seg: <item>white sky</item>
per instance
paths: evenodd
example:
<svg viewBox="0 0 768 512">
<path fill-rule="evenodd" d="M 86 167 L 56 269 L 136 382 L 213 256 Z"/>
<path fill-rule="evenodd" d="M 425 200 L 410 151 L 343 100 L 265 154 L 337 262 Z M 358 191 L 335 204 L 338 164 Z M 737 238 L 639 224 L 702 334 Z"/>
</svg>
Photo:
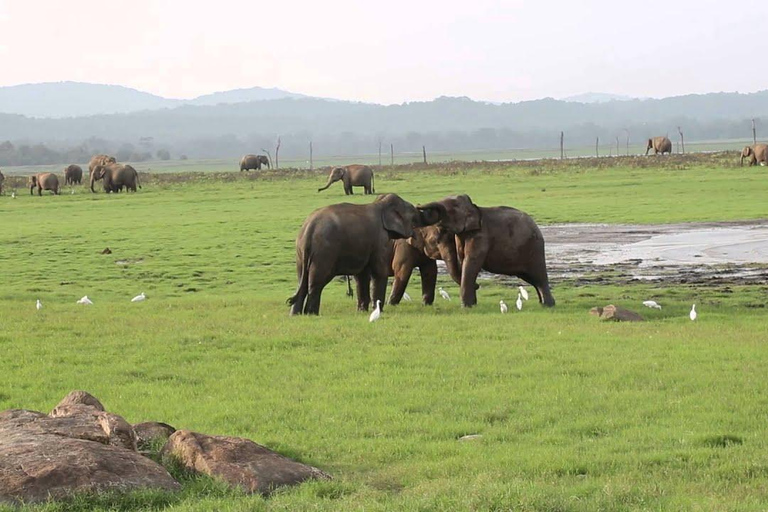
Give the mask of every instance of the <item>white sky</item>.
<svg viewBox="0 0 768 512">
<path fill-rule="evenodd" d="M 185 1 L 167 0 L 0 0 L 0 86 L 64 80 L 119 84 L 168 97 L 186 98 L 217 91 L 255 86 L 277 87 L 310 95 L 384 103 L 431 99 L 444 94 L 491 101 L 518 101 L 549 96 L 560 97 L 592 91 L 654 97 L 718 91 L 750 92 L 768 88 L 768 0 L 678 0 L 630 2 L 623 0 L 513 0 L 509 1 L 329 0 Z"/>
</svg>

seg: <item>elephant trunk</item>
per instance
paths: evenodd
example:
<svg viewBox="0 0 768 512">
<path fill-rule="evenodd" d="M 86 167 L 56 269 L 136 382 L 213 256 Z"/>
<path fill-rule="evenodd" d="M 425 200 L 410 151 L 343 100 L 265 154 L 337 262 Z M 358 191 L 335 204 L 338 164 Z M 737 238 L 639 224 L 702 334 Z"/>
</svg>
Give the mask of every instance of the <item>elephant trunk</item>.
<svg viewBox="0 0 768 512">
<path fill-rule="evenodd" d="M 334 178 L 329 178 L 328 182 L 327 183 L 324 187 L 318 188 L 318 192 L 323 191 L 329 188 L 336 180 L 332 179 Z"/>
<path fill-rule="evenodd" d="M 95 171 L 91 173 L 90 178 L 90 189 L 92 193 L 95 193 L 94 185 L 96 172 Z"/>
<path fill-rule="evenodd" d="M 740 160 L 740 166 L 743 166 L 743 162 L 745 157 L 744 156 L 742 153 Z"/>
<path fill-rule="evenodd" d="M 417 206 L 417 210 L 419 211 L 419 227 L 431 225 L 438 223 L 447 217 L 447 210 L 440 202 L 433 202 L 426 204 Z"/>
</svg>

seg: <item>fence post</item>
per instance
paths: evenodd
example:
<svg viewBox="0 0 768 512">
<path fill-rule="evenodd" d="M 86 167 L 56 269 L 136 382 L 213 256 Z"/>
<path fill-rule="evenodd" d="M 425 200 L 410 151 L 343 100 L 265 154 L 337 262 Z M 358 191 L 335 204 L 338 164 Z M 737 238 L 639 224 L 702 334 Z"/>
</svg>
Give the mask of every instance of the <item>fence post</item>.
<svg viewBox="0 0 768 512">
<path fill-rule="evenodd" d="M 423 152 L 423 162 L 426 166 L 427 162 L 427 159 L 425 146 L 424 145 L 422 146 Z"/>
<path fill-rule="evenodd" d="M 561 131 L 560 136 L 560 158 L 563 159 L 564 159 L 564 133 L 565 132 Z"/>
<path fill-rule="evenodd" d="M 394 156 L 393 143 L 390 144 L 391 160 L 391 166 L 394 166 Z"/>
<path fill-rule="evenodd" d="M 310 162 L 310 171 L 314 170 L 313 169 L 313 144 L 311 140 L 309 144 Z"/>
</svg>

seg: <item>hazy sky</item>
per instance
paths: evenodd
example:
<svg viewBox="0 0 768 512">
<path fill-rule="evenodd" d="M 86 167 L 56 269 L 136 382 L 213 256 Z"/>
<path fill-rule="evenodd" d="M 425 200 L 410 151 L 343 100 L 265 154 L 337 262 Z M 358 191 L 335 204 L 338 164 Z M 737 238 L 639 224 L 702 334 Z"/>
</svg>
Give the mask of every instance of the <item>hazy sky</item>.
<svg viewBox="0 0 768 512">
<path fill-rule="evenodd" d="M 636 3 L 619 0 L 420 1 L 280 0 L 191 2 L 170 0 L 0 0 L 0 85 L 68 80 L 120 84 L 168 97 L 187 98 L 216 91 L 256 86 L 275 87 L 317 96 L 385 103 L 423 100 L 445 95 L 501 102 L 565 96 L 591 91 L 657 97 L 697 92 L 728 91 L 750 92 L 768 88 L 768 1 L 648 0 Z"/>
</svg>

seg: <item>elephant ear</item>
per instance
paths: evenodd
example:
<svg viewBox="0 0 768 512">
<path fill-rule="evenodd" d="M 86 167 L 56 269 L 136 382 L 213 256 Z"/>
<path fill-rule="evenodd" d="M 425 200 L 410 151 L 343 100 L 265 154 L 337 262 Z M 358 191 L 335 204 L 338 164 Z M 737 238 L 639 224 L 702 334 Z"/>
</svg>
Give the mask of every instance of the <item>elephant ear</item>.
<svg viewBox="0 0 768 512">
<path fill-rule="evenodd" d="M 413 218 L 419 214 L 414 207 L 395 194 L 385 194 L 376 199 L 376 203 L 381 203 L 381 215 L 383 227 L 389 234 L 390 238 L 396 239 L 401 238 L 410 238 L 413 234 Z M 409 213 L 409 209 L 414 210 Z"/>
<path fill-rule="evenodd" d="M 459 209 L 464 219 L 463 229 L 459 232 L 476 231 L 482 228 L 482 214 L 480 209 L 477 205 L 473 203 L 471 199 L 468 195 L 465 194 L 458 196 L 459 204 L 460 204 Z"/>
<path fill-rule="evenodd" d="M 421 229 L 414 229 L 413 236 L 407 239 L 407 243 L 419 251 L 424 253 L 425 246 L 425 242 L 423 234 Z"/>
</svg>

